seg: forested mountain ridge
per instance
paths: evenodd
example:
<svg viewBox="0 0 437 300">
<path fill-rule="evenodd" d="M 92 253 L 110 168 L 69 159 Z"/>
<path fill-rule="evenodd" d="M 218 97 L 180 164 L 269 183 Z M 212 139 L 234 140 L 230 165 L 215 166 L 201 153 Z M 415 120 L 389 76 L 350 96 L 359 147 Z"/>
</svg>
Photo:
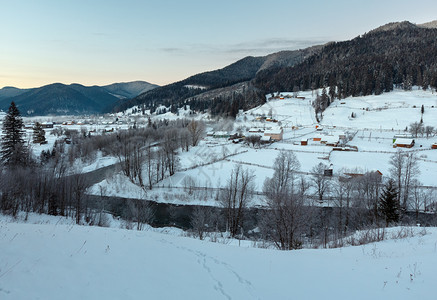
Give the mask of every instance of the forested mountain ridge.
<svg viewBox="0 0 437 300">
<path fill-rule="evenodd" d="M 134 81 L 136 82 L 116 83 L 105 86 L 85 86 L 78 84 L 73 84 L 67 85 L 59 83 L 51 84 L 37 88 L 27 89 L 20 89 L 12 87 L 5 87 L 0 90 L 0 109 L 7 110 L 11 102 L 14 101 L 24 115 L 69 114 L 87 114 L 102 113 L 110 111 L 112 105 L 121 99 L 131 98 L 143 92 L 154 88 L 158 86 L 142 81 Z"/>
<path fill-rule="evenodd" d="M 2 87 L 4 88 L 0 89 L 0 102 L 2 99 L 14 97 L 22 94 L 30 90 L 28 89 L 21 89 L 13 87 Z"/>
<path fill-rule="evenodd" d="M 217 88 L 252 79 L 264 62 L 264 57 L 247 57 L 219 70 L 201 73 L 190 77 L 184 80 L 174 83 L 143 93 L 128 101 L 119 101 L 114 107 L 114 111 L 120 111 L 136 105 L 140 105 L 144 104 L 147 108 L 153 108 L 163 104 L 168 107 L 176 103 L 180 100 L 188 98 L 201 93 L 205 90 Z"/>
<path fill-rule="evenodd" d="M 287 51 L 283 51 L 265 56 L 261 57 L 256 57 L 248 56 L 230 65 L 218 70 L 201 73 L 190 77 L 181 81 L 164 86 L 147 92 L 140 95 L 129 101 L 119 101 L 114 107 L 114 111 L 120 111 L 136 105 L 141 105 L 154 111 L 156 107 L 163 105 L 175 109 L 188 103 L 192 105 L 194 109 L 209 109 L 211 103 L 204 103 L 204 101 L 215 100 L 201 95 L 212 91 L 216 100 L 232 102 L 232 96 L 234 100 L 237 95 L 246 99 L 250 95 L 241 95 L 241 89 L 235 89 L 236 96 L 228 92 L 239 83 L 250 82 L 260 70 L 267 69 L 274 67 L 291 66 L 302 61 L 308 56 L 322 48 L 317 46 L 301 50 Z M 244 89 L 244 93 L 248 92 L 251 94 L 257 89 L 250 84 L 247 89 Z M 217 113 L 228 112 L 226 109 L 223 111 L 217 111 Z M 225 91 L 223 96 L 220 91 Z"/>
<path fill-rule="evenodd" d="M 107 105 L 116 102 L 118 98 L 108 93 L 100 87 L 86 87 L 78 84 L 66 85 L 59 83 L 54 83 L 40 88 L 36 88 L 14 97 L 4 99 L 0 102 L 1 108 L 5 110 L 13 100 L 17 106 L 24 115 L 41 115 L 52 114 L 56 115 L 63 114 L 81 114 L 98 113 L 103 111 Z"/>
<path fill-rule="evenodd" d="M 437 20 L 436 20 L 422 24 L 419 25 L 419 27 L 432 28 L 437 28 Z"/>
<path fill-rule="evenodd" d="M 117 106 L 115 110 L 121 110 L 134 105 L 142 105 L 152 111 L 159 105 L 165 105 L 175 111 L 177 107 L 188 104 L 195 110 L 207 110 L 212 113 L 233 116 L 242 108 L 247 109 L 263 103 L 265 94 L 280 91 L 291 91 L 327 88 L 331 97 L 343 98 L 351 96 L 378 94 L 391 91 L 395 87 L 410 89 L 415 85 L 425 88 L 437 86 L 437 34 L 436 21 L 418 25 L 406 21 L 386 24 L 348 41 L 334 42 L 297 51 L 283 51 L 263 57 L 248 57 L 221 70 L 199 74 L 182 81 L 147 92 L 130 101 Z M 187 88 L 188 85 L 202 87 L 197 89 Z"/>
<path fill-rule="evenodd" d="M 109 85 L 102 86 L 105 90 L 109 92 L 115 96 L 121 99 L 133 98 L 143 93 L 158 87 L 160 86 L 143 81 L 135 81 L 131 82 L 114 83 Z"/>
<path fill-rule="evenodd" d="M 379 94 L 393 90 L 394 85 L 409 90 L 414 84 L 426 88 L 430 86 L 437 88 L 437 29 L 420 26 L 407 22 L 388 24 L 348 41 L 331 43 L 324 46 L 320 52 L 316 53 L 300 63 L 292 67 L 269 69 L 259 72 L 254 80 L 254 85 L 265 93 L 280 91 L 305 90 L 330 87 L 333 92 L 337 86 L 336 96 L 341 98 L 352 96 Z"/>
<path fill-rule="evenodd" d="M 214 115 L 218 114 L 232 116 L 242 108 L 246 109 L 262 104 L 266 94 L 281 91 L 291 91 L 327 88 L 331 97 L 343 98 L 351 96 L 378 94 L 391 91 L 395 86 L 409 90 L 415 85 L 425 88 L 437 86 L 437 21 L 417 25 L 406 21 L 386 24 L 348 41 L 335 42 L 293 51 L 283 51 L 260 57 L 249 56 L 219 70 L 204 72 L 175 83 L 160 87 L 144 82 L 119 83 L 100 87 L 96 86 L 88 87 L 77 84 L 68 85 L 54 84 L 38 88 L 25 90 L 8 87 L 0 89 L 0 109 L 6 110 L 11 101 L 15 101 L 20 110 L 26 115 L 63 114 L 85 114 L 124 110 L 137 105 L 154 112 L 157 107 L 163 105 L 175 112 L 179 106 L 189 105 L 194 110 L 207 111 Z"/>
</svg>

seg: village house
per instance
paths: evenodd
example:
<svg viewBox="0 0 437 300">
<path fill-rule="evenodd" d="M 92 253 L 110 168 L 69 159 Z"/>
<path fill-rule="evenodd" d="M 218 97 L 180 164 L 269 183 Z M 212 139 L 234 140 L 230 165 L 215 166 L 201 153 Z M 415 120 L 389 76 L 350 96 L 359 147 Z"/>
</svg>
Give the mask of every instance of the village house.
<svg viewBox="0 0 437 300">
<path fill-rule="evenodd" d="M 413 147 L 415 143 L 414 139 L 406 138 L 397 138 L 393 144 L 393 148 L 398 148 L 396 147 L 405 148 L 411 148 Z"/>
<path fill-rule="evenodd" d="M 275 128 L 277 129 L 272 129 L 264 131 L 264 136 L 270 136 L 272 140 L 277 141 L 281 141 L 283 138 L 283 129 L 281 128 Z"/>
<path fill-rule="evenodd" d="M 318 142 L 316 141 L 321 142 L 322 138 L 322 136 L 318 135 L 317 135 L 313 137 L 313 141 L 315 141 Z"/>
<path fill-rule="evenodd" d="M 42 128 L 52 128 L 54 127 L 54 123 L 52 122 L 44 122 L 42 123 L 41 124 Z"/>
</svg>

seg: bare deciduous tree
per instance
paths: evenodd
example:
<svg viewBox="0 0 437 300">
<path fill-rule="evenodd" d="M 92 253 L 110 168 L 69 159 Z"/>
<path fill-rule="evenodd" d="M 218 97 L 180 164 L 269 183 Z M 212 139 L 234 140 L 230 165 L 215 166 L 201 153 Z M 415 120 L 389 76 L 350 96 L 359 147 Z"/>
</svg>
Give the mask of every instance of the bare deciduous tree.
<svg viewBox="0 0 437 300">
<path fill-rule="evenodd" d="M 390 161 L 391 168 L 390 169 L 390 173 L 391 177 L 394 181 L 398 192 L 397 197 L 403 211 L 406 211 L 408 207 L 408 203 L 410 195 L 410 190 L 412 181 L 420 174 L 417 157 L 414 152 L 406 152 L 399 149 L 396 153 L 391 156 Z"/>
<path fill-rule="evenodd" d="M 154 172 L 156 171 L 155 166 L 155 153 L 153 149 L 152 148 L 153 144 L 152 146 L 151 140 L 146 143 L 145 150 L 145 157 L 144 161 L 147 177 L 148 190 L 152 190 L 153 185 L 155 177 L 156 177 Z"/>
<path fill-rule="evenodd" d="M 205 234 L 208 230 L 211 225 L 210 223 L 211 219 L 211 208 L 207 207 L 196 206 L 193 210 L 190 220 L 191 225 L 195 235 L 197 237 L 201 240 L 203 240 L 205 236 Z"/>
<path fill-rule="evenodd" d="M 352 178 L 347 178 L 339 177 L 337 181 L 333 184 L 333 188 L 335 197 L 334 206 L 338 208 L 338 213 L 337 228 L 340 235 L 343 235 L 347 233 L 349 227 L 350 217 L 350 210 L 352 202 L 354 188 L 355 186 L 355 180 Z"/>
<path fill-rule="evenodd" d="M 419 134 L 423 134 L 424 130 L 423 123 L 419 122 L 412 122 L 409 127 L 409 131 L 414 137 L 418 137 Z"/>
<path fill-rule="evenodd" d="M 260 145 L 261 137 L 260 135 L 253 134 L 245 137 L 245 140 L 247 144 L 252 145 L 254 148 Z"/>
<path fill-rule="evenodd" d="M 265 235 L 270 237 L 278 248 L 284 250 L 296 249 L 301 247 L 301 241 L 300 236 L 306 223 L 308 225 L 308 207 L 304 207 L 304 199 L 301 190 L 300 185 L 296 183 L 296 173 L 300 168 L 300 164 L 293 152 L 282 151 L 275 160 L 275 170 L 272 178 L 267 178 L 264 183 L 263 190 L 266 196 L 266 202 L 268 209 L 266 213 L 267 217 L 264 221 L 264 231 L 268 231 Z"/>
<path fill-rule="evenodd" d="M 172 176 L 176 171 L 178 164 L 177 150 L 178 146 L 178 133 L 176 129 L 170 129 L 165 132 L 163 141 L 162 142 L 162 148 L 164 151 L 166 163 L 167 170 L 169 171 L 169 175 Z"/>
<path fill-rule="evenodd" d="M 253 195 L 254 187 L 254 181 L 255 175 L 250 171 L 244 168 L 239 164 L 234 167 L 231 173 L 231 176 L 222 192 L 220 193 L 219 200 L 225 211 L 226 220 L 227 224 L 227 228 L 232 236 L 234 237 L 240 232 L 238 232 L 242 227 L 244 216 L 244 212 Z"/>
<path fill-rule="evenodd" d="M 78 225 L 81 221 L 83 215 L 87 216 L 87 208 L 86 201 L 85 196 L 86 198 L 85 192 L 89 185 L 84 176 L 80 174 L 70 176 L 68 181 L 71 186 L 73 199 L 75 216 L 76 222 Z"/>
<path fill-rule="evenodd" d="M 314 166 L 311 170 L 312 175 L 311 180 L 312 185 L 316 190 L 316 194 L 318 198 L 319 201 L 322 201 L 325 194 L 329 191 L 330 185 L 330 177 L 326 176 L 325 177 L 325 172 L 328 168 L 328 166 L 321 162 L 318 165 Z"/>
<path fill-rule="evenodd" d="M 142 199 L 130 199 L 127 203 L 129 208 L 130 214 L 132 221 L 136 223 L 136 229 L 138 230 L 142 230 L 144 229 L 144 225 L 152 222 L 154 218 L 155 214 L 155 211 L 151 203 Z"/>
<path fill-rule="evenodd" d="M 358 195 L 357 194 L 357 199 L 359 199 L 361 203 L 357 203 L 357 207 L 364 208 L 370 212 L 373 219 L 372 222 L 376 222 L 379 216 L 378 211 L 378 204 L 380 192 L 380 188 L 382 180 L 380 173 L 376 172 L 366 172 L 361 176 L 360 176 L 355 179 L 355 183 Z"/>
<path fill-rule="evenodd" d="M 434 133 L 434 127 L 432 126 L 426 126 L 424 130 L 427 140 L 431 135 L 435 134 Z"/>
<path fill-rule="evenodd" d="M 420 173 L 417 156 L 414 152 L 410 152 L 405 155 L 405 167 L 404 178 L 403 187 L 404 185 L 403 194 L 402 205 L 405 211 L 407 208 L 410 195 L 410 190 L 412 183 Z"/>
<path fill-rule="evenodd" d="M 194 192 L 196 188 L 196 182 L 194 178 L 190 176 L 185 176 L 183 180 L 184 191 L 189 195 L 193 195 Z"/>
<path fill-rule="evenodd" d="M 192 146 L 197 146 L 197 145 L 203 134 L 205 129 L 203 122 L 193 120 L 188 124 L 187 128 L 190 134 L 191 138 Z"/>
<path fill-rule="evenodd" d="M 132 183 L 142 186 L 144 185 L 142 178 L 142 171 L 144 160 L 143 154 L 141 149 L 142 147 L 143 139 L 137 137 L 133 137 L 128 134 L 130 133 L 124 133 L 118 135 L 118 142 L 115 146 L 114 149 L 119 161 L 122 170 L 124 175 L 129 178 Z"/>
<path fill-rule="evenodd" d="M 179 141 L 182 152 L 184 150 L 188 152 L 191 144 L 190 138 L 191 140 L 190 133 L 187 128 L 182 128 L 179 135 Z"/>
</svg>

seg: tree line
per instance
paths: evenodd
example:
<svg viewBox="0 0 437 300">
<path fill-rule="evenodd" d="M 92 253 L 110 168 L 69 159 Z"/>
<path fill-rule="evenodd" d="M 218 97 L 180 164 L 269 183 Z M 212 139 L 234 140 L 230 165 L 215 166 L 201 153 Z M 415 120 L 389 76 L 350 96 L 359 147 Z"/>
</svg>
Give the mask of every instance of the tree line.
<svg viewBox="0 0 437 300">
<path fill-rule="evenodd" d="M 158 182 L 176 173 L 179 163 L 178 152 L 187 151 L 198 144 L 204 132 L 204 124 L 198 121 L 183 119 L 175 121 L 162 120 L 154 123 L 150 120 L 145 128 L 132 127 L 128 130 L 94 136 L 78 131 L 58 129 L 51 132 L 71 141 L 65 144 L 65 139 L 59 139 L 51 150 L 42 152 L 40 158 L 33 157 L 24 138 L 22 118 L 13 102 L 3 123 L 3 134 L 1 142 L 0 211 L 16 216 L 20 211 L 44 213 L 72 217 L 77 223 L 102 224 L 102 213 L 108 205 L 105 199 L 105 190 L 101 190 L 101 197 L 90 197 L 85 193 L 92 183 L 86 175 L 72 172 L 73 165 L 79 159 L 92 161 L 98 151 L 118 158 L 119 170 L 133 183 L 141 187 L 145 194 Z M 256 224 L 261 239 L 272 243 L 279 249 L 288 250 L 301 248 L 303 244 L 318 241 L 326 246 L 331 241 L 348 235 L 357 229 L 388 226 L 400 223 L 416 223 L 420 221 L 419 213 L 434 207 L 432 190 L 424 190 L 419 180 L 418 159 L 415 152 L 398 150 L 390 158 L 390 173 L 383 178 L 379 172 L 361 172 L 353 170 L 341 170 L 339 176 L 331 177 L 326 164 L 320 162 L 312 168 L 310 177 L 300 174 L 300 163 L 292 151 L 281 151 L 275 161 L 273 176 L 265 179 L 262 189 L 265 205 L 257 211 Z M 227 182 L 213 193 L 205 193 L 205 197 L 216 200 L 222 207 L 221 214 L 206 208 L 195 208 L 191 217 L 191 224 L 196 236 L 203 238 L 211 231 L 224 228 L 233 237 L 245 237 L 244 227 L 250 213 L 250 204 L 255 196 L 254 173 L 238 163 L 231 172 Z M 134 222 L 139 230 L 153 218 L 153 210 L 143 198 L 122 203 L 121 214 Z M 186 179 L 185 188 L 187 194 L 193 195 L 193 183 Z M 33 132 L 35 138 L 41 139 L 41 130 L 37 124 Z M 414 212 L 414 217 L 409 216 L 409 212 Z"/>
<path fill-rule="evenodd" d="M 156 122 L 149 121 L 147 128 L 138 128 L 134 127 L 124 131 L 93 136 L 89 132 L 64 129 L 55 129 L 51 132 L 59 137 L 51 150 L 42 151 L 40 157 L 34 157 L 30 149 L 31 145 L 26 142 L 21 115 L 13 101 L 3 122 L 1 143 L 0 172 L 0 211 L 16 216 L 19 211 L 44 213 L 75 218 L 76 222 L 98 223 L 95 219 L 99 207 L 104 207 L 103 203 L 97 203 L 85 194 L 91 183 L 87 177 L 74 170 L 74 163 L 79 160 L 86 161 L 93 161 L 100 150 L 103 155 L 110 155 L 118 158 L 120 169 L 132 182 L 141 186 L 144 190 L 152 189 L 154 183 L 158 182 L 175 173 L 178 167 L 178 161 L 177 150 L 188 151 L 193 146 L 197 145 L 204 131 L 204 124 L 198 121 L 185 119 L 174 121 L 163 120 Z M 32 141 L 36 143 L 45 142 L 45 134 L 40 124 L 34 125 Z M 139 207 L 139 203 L 133 203 L 130 207 Z"/>
<path fill-rule="evenodd" d="M 357 170 L 340 170 L 338 176 L 332 177 L 325 171 L 329 169 L 327 165 L 320 163 L 314 166 L 311 171 L 311 176 L 300 175 L 300 163 L 293 152 L 281 151 L 275 160 L 273 176 L 265 179 L 262 190 L 264 195 L 264 208 L 259 211 L 257 226 L 261 240 L 271 242 L 279 249 L 286 250 L 299 249 L 304 244 L 322 245 L 326 247 L 330 243 L 337 243 L 343 238 L 360 229 L 379 228 L 400 224 L 416 224 L 420 222 L 419 213 L 435 209 L 433 190 L 424 189 L 418 179 L 420 173 L 416 153 L 399 150 L 390 157 L 390 174 L 384 177 L 378 171 L 364 172 Z M 230 174 L 230 178 L 216 197 L 223 208 L 223 218 L 226 230 L 233 237 L 243 236 L 244 223 L 247 219 L 248 208 L 255 195 L 254 184 L 255 174 L 240 165 L 236 165 Z M 202 239 L 211 231 L 217 230 L 217 225 L 209 226 L 217 223 L 217 215 L 209 208 L 198 208 L 192 214 L 192 224 L 195 235 Z"/>
</svg>

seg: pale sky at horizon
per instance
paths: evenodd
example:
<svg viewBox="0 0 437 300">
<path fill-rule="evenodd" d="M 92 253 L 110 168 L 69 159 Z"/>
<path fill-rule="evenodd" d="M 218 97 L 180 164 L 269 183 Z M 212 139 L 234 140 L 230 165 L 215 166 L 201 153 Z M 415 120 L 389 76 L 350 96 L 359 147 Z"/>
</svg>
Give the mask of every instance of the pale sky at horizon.
<svg viewBox="0 0 437 300">
<path fill-rule="evenodd" d="M 437 0 L 402 1 L 388 0 L 348 1 L 342 0 L 324 1 L 308 0 L 300 2 L 279 0 L 261 1 L 236 0 L 208 1 L 193 0 L 179 1 L 164 0 L 154 1 L 77 0 L 73 1 L 63 0 L 8 1 L 0 0 L 0 87 L 11 86 L 22 88 L 37 87 L 56 82 L 90 85 L 102 85 L 118 82 L 142 80 L 161 85 L 181 80 L 197 73 L 219 69 L 246 56 L 260 56 L 283 50 L 294 50 L 331 41 L 348 40 L 389 22 L 408 20 L 418 24 L 436 20 Z"/>
</svg>

